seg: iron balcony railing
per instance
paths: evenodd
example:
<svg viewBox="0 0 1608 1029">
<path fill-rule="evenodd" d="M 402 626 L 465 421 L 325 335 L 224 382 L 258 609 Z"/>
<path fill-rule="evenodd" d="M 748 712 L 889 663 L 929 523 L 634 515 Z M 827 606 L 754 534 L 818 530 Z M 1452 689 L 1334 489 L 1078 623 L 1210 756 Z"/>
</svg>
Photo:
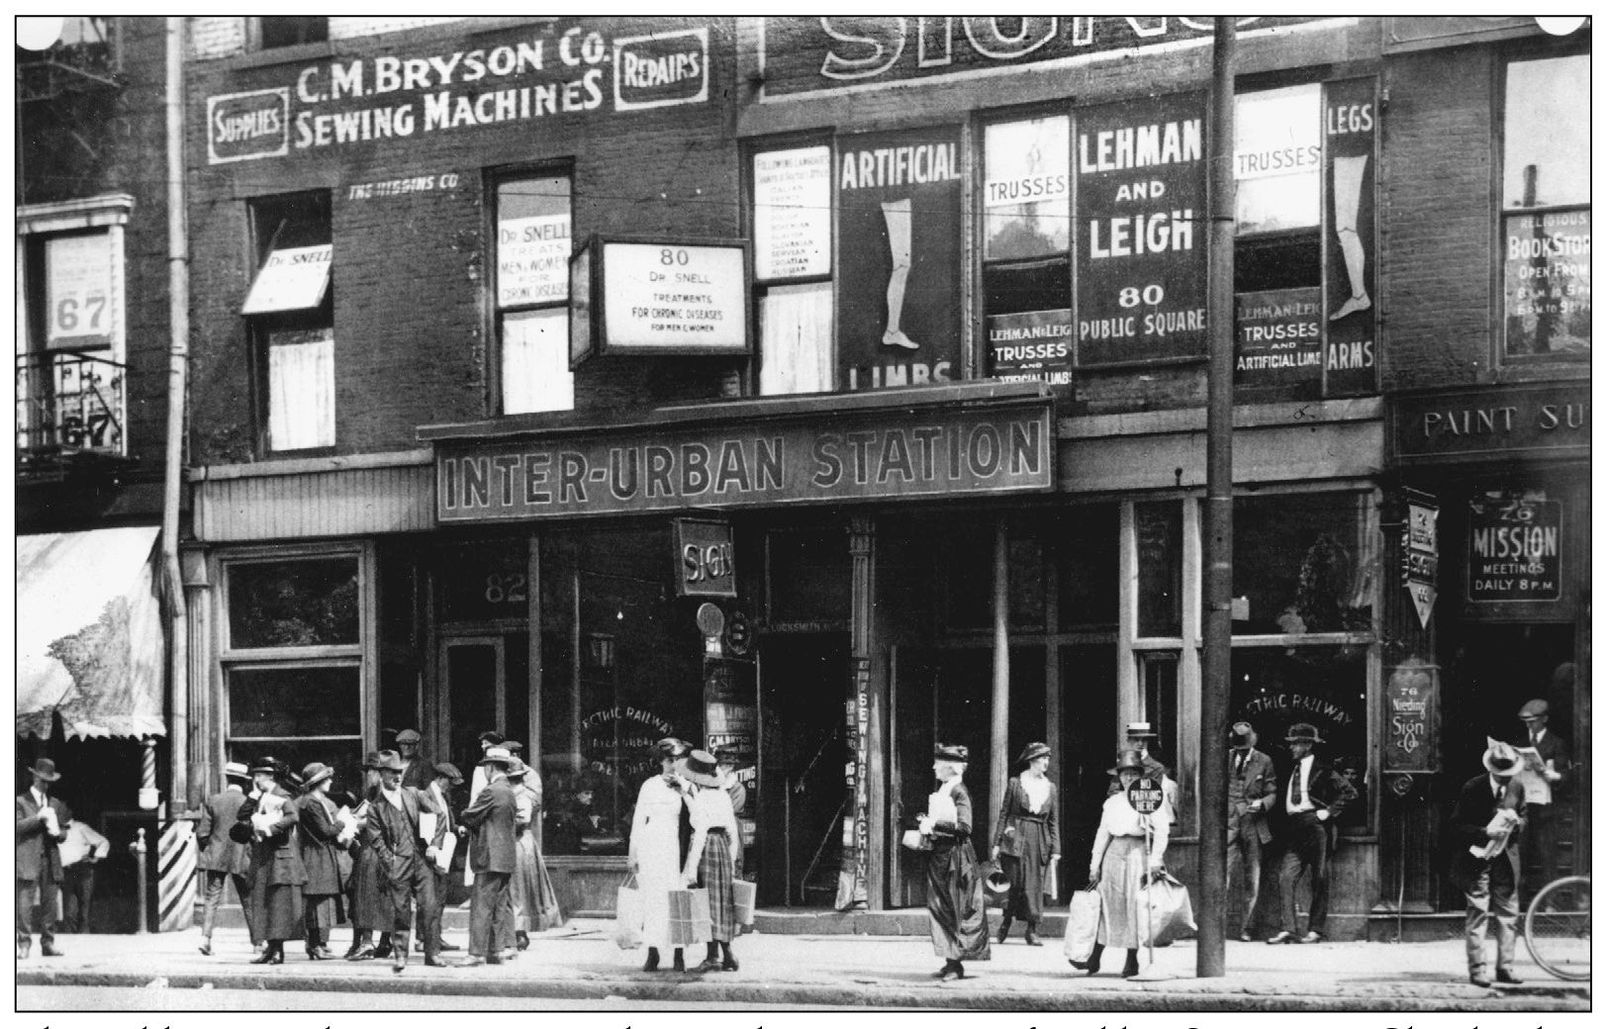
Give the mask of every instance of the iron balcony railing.
<svg viewBox="0 0 1608 1029">
<path fill-rule="evenodd" d="M 107 455 L 123 455 L 125 444 L 125 364 L 86 354 L 48 351 L 16 356 L 16 426 L 19 457 L 67 452 L 86 452 Z"/>
</svg>

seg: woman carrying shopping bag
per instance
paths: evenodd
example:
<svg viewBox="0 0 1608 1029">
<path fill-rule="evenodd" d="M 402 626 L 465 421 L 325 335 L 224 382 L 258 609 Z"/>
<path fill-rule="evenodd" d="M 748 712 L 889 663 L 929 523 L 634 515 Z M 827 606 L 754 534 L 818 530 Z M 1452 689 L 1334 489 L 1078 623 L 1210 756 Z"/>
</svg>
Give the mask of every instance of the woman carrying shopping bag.
<svg viewBox="0 0 1608 1029">
<path fill-rule="evenodd" d="M 972 850 L 972 803 L 962 779 L 970 753 L 965 746 L 941 744 L 936 747 L 933 769 L 938 788 L 929 797 L 927 812 L 919 818 L 918 830 L 931 838 L 932 849 L 928 853 L 928 906 L 934 952 L 946 961 L 934 977 L 943 980 L 965 978 L 963 960 L 989 960 L 989 938 L 984 895 L 984 877 Z"/>
<path fill-rule="evenodd" d="M 1144 765 L 1138 750 L 1124 750 L 1110 773 L 1118 776 L 1122 788 L 1106 798 L 1092 850 L 1089 882 L 1101 895 L 1103 916 L 1093 949 L 1087 960 L 1071 962 L 1091 975 L 1098 973 L 1104 948 L 1117 945 L 1128 950 L 1121 976 L 1128 979 L 1138 974 L 1138 949 L 1144 941 L 1139 904 L 1146 879 L 1161 871 L 1171 813 L 1165 804 L 1153 815 L 1140 815 L 1129 803 L 1126 789 L 1143 775 Z M 1145 838 L 1147 826 L 1153 836 L 1147 867 L 1145 852 Z"/>
<path fill-rule="evenodd" d="M 714 756 L 704 751 L 692 751 L 686 761 L 686 776 L 696 788 L 687 797 L 692 836 L 683 873 L 686 883 L 708 891 L 711 934 L 705 959 L 696 970 L 701 972 L 736 971 L 739 967 L 730 945 L 738 932 L 734 884 L 737 876 L 740 833 L 730 795 L 725 789 Z"/>
<path fill-rule="evenodd" d="M 1060 851 L 1056 809 L 1058 791 L 1046 774 L 1052 750 L 1043 742 L 1030 742 L 1017 761 L 1026 769 L 1009 780 L 994 836 L 991 855 L 1010 882 L 997 941 L 1003 945 L 1008 936 L 1013 919 L 1020 918 L 1026 922 L 1025 941 L 1029 946 L 1042 946 L 1036 931 L 1043 916 L 1043 898 L 1049 891 Z"/>
<path fill-rule="evenodd" d="M 649 948 L 643 971 L 658 970 L 661 949 L 673 948 L 673 971 L 686 971 L 682 948 L 672 942 L 669 892 L 684 888 L 683 868 L 690 831 L 686 798 L 690 785 L 681 773 L 691 748 L 685 741 L 666 737 L 655 745 L 661 761 L 661 774 L 650 778 L 641 786 L 633 816 L 628 851 L 628 870 L 635 876 L 642 901 L 643 943 Z"/>
</svg>

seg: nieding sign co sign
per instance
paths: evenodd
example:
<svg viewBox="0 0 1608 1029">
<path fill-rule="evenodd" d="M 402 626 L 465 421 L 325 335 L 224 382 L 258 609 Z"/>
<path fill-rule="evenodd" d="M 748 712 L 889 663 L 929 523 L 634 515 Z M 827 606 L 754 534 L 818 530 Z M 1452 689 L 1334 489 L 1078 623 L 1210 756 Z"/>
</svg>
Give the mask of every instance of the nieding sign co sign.
<svg viewBox="0 0 1608 1029">
<path fill-rule="evenodd" d="M 436 463 L 437 517 L 441 523 L 572 517 L 577 515 L 770 506 L 803 503 L 1045 491 L 1052 487 L 1055 451 L 1050 399 L 994 407 L 942 409 L 913 414 L 905 409 L 740 424 L 647 424 L 595 430 L 556 438 L 438 441 Z"/>
</svg>

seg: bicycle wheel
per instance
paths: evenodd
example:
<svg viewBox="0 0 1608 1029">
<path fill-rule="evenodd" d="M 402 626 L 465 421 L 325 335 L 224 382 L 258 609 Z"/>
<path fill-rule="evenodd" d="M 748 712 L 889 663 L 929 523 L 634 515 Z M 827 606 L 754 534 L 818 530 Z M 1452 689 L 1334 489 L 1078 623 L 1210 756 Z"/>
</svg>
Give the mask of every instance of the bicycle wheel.
<svg viewBox="0 0 1608 1029">
<path fill-rule="evenodd" d="M 1588 876 L 1570 876 L 1555 880 L 1543 888 L 1532 901 L 1525 916 L 1524 931 L 1526 946 L 1536 963 L 1556 977 L 1567 980 L 1586 980 L 1590 979 L 1591 921 L 1591 884 Z"/>
</svg>

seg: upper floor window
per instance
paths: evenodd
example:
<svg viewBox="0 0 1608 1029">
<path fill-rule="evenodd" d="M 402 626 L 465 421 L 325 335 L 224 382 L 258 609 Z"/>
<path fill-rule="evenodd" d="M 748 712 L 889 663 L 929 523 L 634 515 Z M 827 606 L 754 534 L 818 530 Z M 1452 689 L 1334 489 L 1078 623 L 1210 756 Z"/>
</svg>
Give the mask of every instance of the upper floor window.
<svg viewBox="0 0 1608 1029">
<path fill-rule="evenodd" d="M 495 186 L 496 234 L 495 285 L 496 338 L 500 355 L 496 377 L 500 385 L 501 414 L 572 410 L 574 406 L 574 377 L 568 366 L 569 260 L 572 248 L 571 181 L 568 175 L 520 175 L 499 179 Z"/>
<path fill-rule="evenodd" d="M 831 391 L 834 381 L 832 246 L 831 147 L 823 144 L 755 152 L 752 158 L 752 222 L 756 302 L 759 318 L 759 392 L 765 395 Z"/>
<path fill-rule="evenodd" d="M 1502 270 L 1504 301 L 1504 357 L 1510 359 L 1554 358 L 1561 357 L 1589 359 L 1591 310 L 1590 107 L 1589 54 L 1513 61 L 1506 66 L 1502 156 Z"/>
<path fill-rule="evenodd" d="M 251 204 L 251 224 L 257 272 L 241 312 L 248 317 L 256 397 L 256 413 L 263 451 L 276 452 L 332 447 L 336 442 L 334 374 L 335 354 L 332 277 L 333 254 L 329 192 L 315 191 L 253 200 Z"/>
<path fill-rule="evenodd" d="M 126 451 L 124 227 L 134 204 L 131 196 L 118 194 L 19 208 L 17 245 L 16 400 L 17 447 L 20 452 L 75 451 L 121 454 Z"/>
<path fill-rule="evenodd" d="M 325 16 L 294 15 L 290 16 L 265 16 L 260 18 L 260 48 L 265 50 L 308 43 L 328 41 L 329 35 L 329 18 Z"/>
</svg>

